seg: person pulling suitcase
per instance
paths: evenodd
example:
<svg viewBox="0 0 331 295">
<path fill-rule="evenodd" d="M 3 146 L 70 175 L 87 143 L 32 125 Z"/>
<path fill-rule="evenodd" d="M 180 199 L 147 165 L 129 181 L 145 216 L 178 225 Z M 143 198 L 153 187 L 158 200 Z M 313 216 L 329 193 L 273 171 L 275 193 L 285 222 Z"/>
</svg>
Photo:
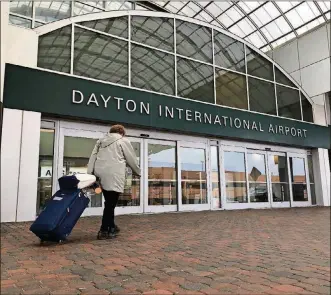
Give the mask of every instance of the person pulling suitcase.
<svg viewBox="0 0 331 295">
<path fill-rule="evenodd" d="M 137 158 L 130 142 L 125 136 L 126 132 L 125 128 L 121 125 L 113 125 L 108 133 L 102 138 L 98 140 L 93 150 L 89 160 L 87 172 L 88 174 L 92 174 L 99 178 L 105 201 L 105 203 L 101 226 L 97 236 L 98 239 L 103 239 L 114 238 L 119 231 L 119 227 L 115 223 L 115 210 L 120 194 L 124 192 L 125 178 L 125 173 L 127 164 L 132 169 L 133 173 L 140 177 L 141 173 Z"/>
</svg>

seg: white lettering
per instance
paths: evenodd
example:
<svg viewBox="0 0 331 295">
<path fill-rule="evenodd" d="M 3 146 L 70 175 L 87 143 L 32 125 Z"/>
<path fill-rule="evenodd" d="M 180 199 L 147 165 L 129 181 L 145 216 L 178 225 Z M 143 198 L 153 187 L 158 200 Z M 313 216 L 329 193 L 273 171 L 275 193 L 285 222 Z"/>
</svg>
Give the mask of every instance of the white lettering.
<svg viewBox="0 0 331 295">
<path fill-rule="evenodd" d="M 280 135 L 281 133 L 284 134 L 283 126 L 279 126 L 278 128 L 279 132 Z"/>
<path fill-rule="evenodd" d="M 250 127 L 250 122 L 245 120 L 243 120 L 243 127 L 244 129 L 248 129 L 249 131 Z"/>
<path fill-rule="evenodd" d="M 92 103 L 96 104 L 96 106 L 99 106 L 97 99 L 94 93 L 93 92 L 90 96 L 88 101 L 87 104 L 88 106 L 91 102 Z"/>
<path fill-rule="evenodd" d="M 144 103 L 145 102 L 141 102 L 140 105 L 140 113 L 143 113 L 144 112 L 149 115 L 150 113 L 149 103 L 147 103 L 147 107 Z"/>
<path fill-rule="evenodd" d="M 211 117 L 210 113 L 209 115 L 205 113 L 204 114 L 204 122 L 207 123 L 206 121 L 208 121 L 209 124 L 211 124 Z"/>
<path fill-rule="evenodd" d="M 221 123 L 220 119 L 218 115 L 215 116 L 214 124 L 219 123 L 217 124 L 221 125 Z"/>
<path fill-rule="evenodd" d="M 198 117 L 201 124 L 201 113 L 196 111 L 195 112 L 195 120 L 196 122 Z"/>
<path fill-rule="evenodd" d="M 84 98 L 84 97 L 83 93 L 77 90 L 73 90 L 72 93 L 72 102 L 76 104 L 79 104 L 83 102 Z M 79 94 L 80 96 L 80 100 L 76 100 L 76 94 Z"/>
<path fill-rule="evenodd" d="M 297 131 L 298 135 L 297 133 L 298 137 L 302 137 L 302 131 L 303 130 L 299 129 Z"/>
<path fill-rule="evenodd" d="M 114 98 L 116 101 L 117 99 L 117 109 L 120 110 L 120 101 L 123 101 L 123 98 L 115 97 Z"/>
<path fill-rule="evenodd" d="M 232 117 L 228 118 L 230 119 L 230 127 L 233 127 L 232 121 Z"/>
<path fill-rule="evenodd" d="M 308 130 L 302 129 L 304 133 L 304 137 L 306 137 L 306 131 Z"/>
<path fill-rule="evenodd" d="M 285 128 L 285 135 L 289 135 L 288 134 L 290 130 L 290 129 L 287 125 Z"/>
<path fill-rule="evenodd" d="M 255 121 L 253 121 L 252 126 L 252 131 L 254 128 L 257 132 L 258 130 L 257 125 Z"/>
<path fill-rule="evenodd" d="M 228 117 L 224 116 L 222 116 L 222 117 L 224 121 L 224 126 L 228 125 L 227 124 L 227 121 Z"/>
<path fill-rule="evenodd" d="M 177 111 L 178 109 L 178 116 L 180 120 L 181 118 L 181 114 L 183 110 L 184 109 L 176 108 Z"/>
<path fill-rule="evenodd" d="M 270 132 L 275 133 L 272 123 L 271 125 L 270 123 L 268 132 L 270 133 L 272 133 Z"/>
<path fill-rule="evenodd" d="M 295 137 L 296 135 L 296 128 L 292 127 L 291 130 L 291 135 Z"/>
<path fill-rule="evenodd" d="M 106 100 L 105 98 L 101 93 L 101 97 L 104 103 L 105 108 L 107 108 L 108 101 L 112 98 L 111 97 L 110 95 Z"/>
<path fill-rule="evenodd" d="M 127 111 L 132 112 L 134 112 L 136 109 L 136 104 L 134 100 L 127 100 L 126 103 L 126 107 Z M 133 106 L 133 108 L 129 108 L 129 106 L 130 102 Z"/>
<path fill-rule="evenodd" d="M 259 121 L 259 126 L 260 132 L 264 132 L 264 130 L 263 130 L 260 122 Z"/>
<path fill-rule="evenodd" d="M 174 111 L 172 107 L 171 109 L 169 108 L 167 107 L 169 106 L 165 106 L 165 116 L 168 117 L 168 113 L 170 117 L 173 118 L 174 118 L 174 112 L 172 111 Z"/>
<path fill-rule="evenodd" d="M 240 128 L 241 128 L 241 120 L 239 118 L 235 118 L 234 123 L 234 124 L 237 129 Z"/>
<path fill-rule="evenodd" d="M 188 121 L 192 121 L 192 111 L 190 110 L 186 110 L 186 120 Z"/>
</svg>

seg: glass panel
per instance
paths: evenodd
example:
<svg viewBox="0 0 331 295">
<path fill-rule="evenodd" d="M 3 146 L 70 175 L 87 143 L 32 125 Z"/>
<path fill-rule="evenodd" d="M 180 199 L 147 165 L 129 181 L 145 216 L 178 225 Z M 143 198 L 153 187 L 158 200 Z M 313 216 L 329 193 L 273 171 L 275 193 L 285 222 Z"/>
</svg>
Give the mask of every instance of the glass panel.
<svg viewBox="0 0 331 295">
<path fill-rule="evenodd" d="M 38 22 L 35 21 L 34 26 L 34 28 L 40 27 L 40 26 L 44 25 L 44 23 Z"/>
<path fill-rule="evenodd" d="M 90 156 L 94 147 L 96 143 L 97 139 L 89 138 L 74 137 L 64 136 L 64 147 L 63 170 L 63 175 L 73 175 L 79 173 L 87 173 L 87 167 Z M 102 207 L 102 193 L 98 194 L 95 193 L 94 190 L 88 190 L 87 195 L 90 200 L 89 207 Z"/>
<path fill-rule="evenodd" d="M 310 183 L 311 199 L 312 205 L 316 205 L 316 196 L 314 180 L 313 163 L 312 155 L 308 155 L 307 157 L 308 165 L 309 179 Z"/>
<path fill-rule="evenodd" d="M 207 181 L 206 172 L 205 151 L 204 149 L 192 148 L 186 148 L 182 147 L 180 156 L 181 158 L 181 173 L 182 195 L 182 204 L 207 204 Z"/>
<path fill-rule="evenodd" d="M 151 49 L 138 45 L 132 44 L 131 53 L 131 85 L 134 87 L 145 89 L 167 94 L 174 95 L 175 93 L 175 77 L 174 56 L 160 51 Z"/>
<path fill-rule="evenodd" d="M 249 186 L 249 190 L 250 202 L 268 202 L 268 192 L 267 183 L 266 168 L 265 157 L 263 154 L 253 153 L 247 153 L 247 163 Z"/>
<path fill-rule="evenodd" d="M 299 91 L 295 89 L 290 88 L 278 85 L 276 85 L 277 96 L 278 110 L 278 114 L 279 116 L 301 120 L 301 115 L 300 100 Z"/>
<path fill-rule="evenodd" d="M 301 100 L 302 108 L 303 120 L 309 122 L 314 122 L 313 115 L 313 111 L 311 103 L 308 100 L 303 94 L 302 92 L 301 94 Z"/>
<path fill-rule="evenodd" d="M 219 32 L 213 31 L 215 32 L 214 41 L 215 64 L 222 67 L 242 72 L 245 73 L 245 61 L 244 44 L 234 39 Z"/>
<path fill-rule="evenodd" d="M 223 70 L 215 68 L 216 80 L 216 104 L 220 105 L 238 108 L 243 109 L 248 109 L 247 93 L 246 80 L 246 76 Z"/>
<path fill-rule="evenodd" d="M 177 63 L 177 69 L 178 91 L 178 96 L 190 98 L 196 100 L 205 102 L 214 103 L 214 88 L 213 67 L 186 59 L 178 58 Z"/>
<path fill-rule="evenodd" d="M 160 18 L 140 16 L 132 16 L 131 21 L 132 28 L 131 33 L 131 40 L 155 47 L 161 49 L 166 50 L 172 52 L 174 51 L 174 38 L 173 23 L 173 19 L 164 18 Z"/>
<path fill-rule="evenodd" d="M 36 20 L 38 20 L 46 22 L 51 22 L 67 18 L 71 16 L 71 1 L 36 1 L 34 5 L 35 5 L 35 16 Z"/>
<path fill-rule="evenodd" d="M 247 59 L 247 73 L 251 75 L 266 79 L 272 81 L 274 80 L 273 73 L 273 68 L 272 63 L 267 60 L 251 49 L 247 46 L 246 45 Z"/>
<path fill-rule="evenodd" d="M 261 80 L 248 77 L 249 90 L 250 106 L 250 110 L 262 113 L 277 115 L 276 104 L 274 83 L 272 83 Z"/>
<path fill-rule="evenodd" d="M 40 213 L 41 210 L 43 210 L 47 202 L 52 196 L 53 167 L 54 153 L 54 130 L 46 129 L 41 129 L 40 132 L 39 157 L 38 177 L 37 200 L 37 213 Z"/>
<path fill-rule="evenodd" d="M 9 24 L 10 24 L 18 26 L 27 28 L 31 28 L 32 26 L 32 21 L 24 18 L 18 17 L 11 15 L 9 15 Z"/>
<path fill-rule="evenodd" d="M 69 73 L 70 71 L 71 42 L 71 25 L 59 29 L 46 34 L 39 37 L 38 52 L 38 67 L 49 69 L 62 72 Z"/>
<path fill-rule="evenodd" d="M 221 199 L 219 175 L 219 166 L 218 147 L 216 146 L 211 146 L 211 171 L 212 191 L 212 202 L 213 208 L 221 208 Z"/>
<path fill-rule="evenodd" d="M 123 206 L 121 207 L 130 206 L 140 206 L 140 178 L 134 175 L 131 168 L 127 166 L 126 169 L 126 176 L 124 188 L 124 192 L 120 195 L 119 200 L 117 204 L 117 206 Z M 131 144 L 135 152 L 135 154 L 138 160 L 138 163 L 140 163 L 140 143 L 138 142 L 131 142 Z"/>
<path fill-rule="evenodd" d="M 120 84 L 127 85 L 128 83 L 128 42 L 107 36 L 94 32 L 75 27 L 74 58 L 74 74 Z"/>
<path fill-rule="evenodd" d="M 292 184 L 293 201 L 308 201 L 306 178 L 304 159 L 300 158 L 290 157 L 290 168 Z"/>
<path fill-rule="evenodd" d="M 105 1 L 105 6 L 107 11 L 112 10 L 128 10 L 132 9 L 132 3 L 127 1 L 126 2 L 118 1 Z"/>
<path fill-rule="evenodd" d="M 287 157 L 279 155 L 269 155 L 269 159 L 268 164 L 269 168 L 272 187 L 272 192 L 273 202 L 282 202 L 290 200 L 290 196 L 288 180 L 288 174 Z"/>
<path fill-rule="evenodd" d="M 32 1 L 10 1 L 10 12 L 12 13 L 16 13 L 24 16 L 31 17 L 32 17 Z"/>
<path fill-rule="evenodd" d="M 74 15 L 82 15 L 86 14 L 99 12 L 103 11 L 102 9 L 90 6 L 83 3 L 75 2 L 74 9 Z"/>
<path fill-rule="evenodd" d="M 246 180 L 245 157 L 244 153 L 240 152 L 236 152 L 224 151 L 224 167 L 225 171 L 226 191 L 226 199 L 227 203 L 247 203 L 248 201 L 247 197 Z"/>
<path fill-rule="evenodd" d="M 80 25 L 95 29 L 96 30 L 110 34 L 118 36 L 125 38 L 128 38 L 128 19 L 125 15 L 124 17 L 105 19 L 90 21 L 79 23 Z"/>
<path fill-rule="evenodd" d="M 288 78 L 275 66 L 275 78 L 276 82 L 293 87 L 296 87 L 294 83 Z"/>
<path fill-rule="evenodd" d="M 175 146 L 166 145 L 160 144 L 148 144 L 148 205 L 173 205 L 177 204 L 177 180 L 176 157 L 176 150 Z"/>
<path fill-rule="evenodd" d="M 176 19 L 176 28 L 177 36 L 176 34 L 177 54 L 189 57 L 206 62 L 212 63 L 212 41 L 211 30 L 208 28 L 200 26 L 195 24 L 182 21 Z"/>
</svg>

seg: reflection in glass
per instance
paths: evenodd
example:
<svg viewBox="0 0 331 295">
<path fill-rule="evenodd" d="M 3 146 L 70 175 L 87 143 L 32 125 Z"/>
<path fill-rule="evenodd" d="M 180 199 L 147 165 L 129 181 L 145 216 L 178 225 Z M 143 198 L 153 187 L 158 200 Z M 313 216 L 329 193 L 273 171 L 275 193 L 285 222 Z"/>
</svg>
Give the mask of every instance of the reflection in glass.
<svg viewBox="0 0 331 295">
<path fill-rule="evenodd" d="M 317 203 L 316 197 L 315 184 L 314 178 L 313 165 L 313 160 L 312 155 L 308 155 L 307 157 L 308 165 L 309 179 L 310 185 L 311 197 L 311 201 L 312 205 L 316 205 Z"/>
<path fill-rule="evenodd" d="M 175 93 L 175 83 L 174 60 L 174 56 L 160 51 L 137 45 L 133 44 L 131 46 L 131 85 L 138 88 L 155 91 L 157 92 L 174 95 Z"/>
<path fill-rule="evenodd" d="M 127 15 L 122 17 L 103 19 L 90 21 L 79 23 L 79 25 L 85 26 L 108 34 L 115 35 L 120 37 L 127 38 L 128 36 L 128 19 Z"/>
<path fill-rule="evenodd" d="M 273 202 L 282 202 L 290 200 L 289 185 L 288 176 L 287 159 L 285 155 L 269 155 L 269 163 L 268 161 L 269 168 L 272 187 L 272 192 Z"/>
<path fill-rule="evenodd" d="M 132 28 L 131 29 L 131 40 L 157 48 L 173 52 L 174 48 L 173 19 L 165 18 L 161 18 L 141 16 L 132 16 L 131 21 Z"/>
<path fill-rule="evenodd" d="M 243 109 L 247 109 L 248 107 L 247 97 L 246 76 L 223 70 L 215 68 L 216 80 L 216 104 L 220 105 Z"/>
<path fill-rule="evenodd" d="M 182 147 L 180 151 L 181 163 L 181 178 L 182 192 L 182 204 L 207 204 L 207 181 L 205 155 L 205 150 L 196 148 L 186 148 Z"/>
<path fill-rule="evenodd" d="M 35 21 L 34 26 L 34 28 L 40 27 L 40 26 L 44 25 L 44 23 L 38 22 Z"/>
<path fill-rule="evenodd" d="M 247 197 L 246 180 L 245 157 L 244 153 L 240 152 L 236 152 L 224 151 L 224 167 L 225 171 L 226 191 L 226 199 L 227 203 L 247 203 L 248 201 Z"/>
<path fill-rule="evenodd" d="M 38 20 L 46 22 L 52 22 L 70 17 L 71 15 L 71 1 L 36 1 L 34 2 L 35 8 L 35 16 L 36 20 Z"/>
<path fill-rule="evenodd" d="M 211 160 L 211 171 L 212 191 L 212 200 L 213 208 L 221 208 L 221 198 L 220 189 L 219 166 L 218 147 L 216 146 L 211 146 L 211 156 L 210 154 Z"/>
<path fill-rule="evenodd" d="M 91 31 L 75 27 L 74 56 L 74 63 L 73 70 L 75 75 L 78 75 L 125 85 L 128 85 L 128 42 L 107 36 Z"/>
<path fill-rule="evenodd" d="M 105 1 L 105 7 L 107 11 L 112 10 L 130 10 L 134 7 L 132 7 L 132 3 L 128 1 Z"/>
<path fill-rule="evenodd" d="M 247 73 L 251 75 L 266 79 L 272 81 L 274 80 L 273 73 L 273 68 L 272 63 L 268 61 L 268 60 L 261 56 L 253 50 L 246 46 L 247 58 Z"/>
<path fill-rule="evenodd" d="M 104 11 L 100 8 L 98 8 L 88 5 L 87 3 L 79 2 L 75 1 L 74 4 L 74 15 L 82 15 L 90 13 L 94 13 Z"/>
<path fill-rule="evenodd" d="M 120 196 L 117 205 L 118 206 L 126 207 L 127 206 L 140 206 L 140 177 L 137 176 L 132 173 L 132 169 L 131 168 L 127 166 L 126 169 L 124 191 Z M 138 142 L 131 142 L 133 148 L 139 164 L 140 164 L 140 143 Z"/>
<path fill-rule="evenodd" d="M 275 66 L 275 78 L 276 82 L 293 87 L 296 87 L 292 81 L 288 78 Z"/>
<path fill-rule="evenodd" d="M 18 17 L 13 15 L 9 15 L 9 24 L 11 24 L 17 26 L 28 28 L 31 28 L 32 24 L 32 21 L 29 20 L 24 18 Z"/>
<path fill-rule="evenodd" d="M 63 175 L 74 175 L 80 173 L 87 173 L 87 167 L 90 156 L 94 147 L 96 143 L 97 139 L 90 138 L 74 137 L 64 136 L 64 147 L 63 170 Z M 102 207 L 102 193 L 98 194 L 95 193 L 94 190 L 88 190 L 87 195 L 90 200 L 89 207 Z"/>
<path fill-rule="evenodd" d="M 250 104 L 250 110 L 262 113 L 277 115 L 274 83 L 272 83 L 261 80 L 248 77 L 249 92 Z"/>
<path fill-rule="evenodd" d="M 51 32 L 46 34 L 39 37 L 38 52 L 38 67 L 44 68 L 52 70 L 57 71 L 68 73 L 70 72 L 71 40 L 71 26 L 67 26 L 60 29 Z"/>
<path fill-rule="evenodd" d="M 214 90 L 213 67 L 200 63 L 185 59 L 178 58 L 177 63 L 177 69 L 178 91 L 178 96 L 189 98 L 199 101 L 205 102 L 214 103 Z"/>
<path fill-rule="evenodd" d="M 304 160 L 305 159 L 301 158 L 289 157 L 290 163 L 290 168 L 292 184 L 293 201 L 308 201 L 308 200 L 306 177 Z"/>
<path fill-rule="evenodd" d="M 13 13 L 14 13 L 29 17 L 32 17 L 32 1 L 10 1 L 10 12 Z"/>
<path fill-rule="evenodd" d="M 214 40 L 214 44 L 215 64 L 221 67 L 238 71 L 245 73 L 245 58 L 244 45 L 243 43 L 223 34 L 220 32 L 215 31 Z"/>
<path fill-rule="evenodd" d="M 268 202 L 268 196 L 267 179 L 266 172 L 265 157 L 263 154 L 253 153 L 247 153 L 247 166 L 248 172 L 249 190 L 250 202 Z"/>
<path fill-rule="evenodd" d="M 176 150 L 175 146 L 166 145 L 160 144 L 148 144 L 148 205 L 173 205 L 177 204 L 177 180 L 176 157 Z"/>
<path fill-rule="evenodd" d="M 290 88 L 278 85 L 276 85 L 277 96 L 278 110 L 278 115 L 283 117 L 301 120 L 301 113 L 300 100 L 299 91 L 295 89 Z"/>
<path fill-rule="evenodd" d="M 41 210 L 43 210 L 47 202 L 52 196 L 53 167 L 54 151 L 54 130 L 48 129 L 41 129 L 40 132 L 39 157 L 38 177 L 37 200 L 37 213 L 40 213 Z"/>
<path fill-rule="evenodd" d="M 212 38 L 211 29 L 209 28 L 198 25 L 192 23 L 186 22 L 180 20 L 176 20 L 176 33 L 177 54 L 189 57 L 206 62 L 212 63 Z"/>
<path fill-rule="evenodd" d="M 301 102 L 302 108 L 303 120 L 307 122 L 314 122 L 313 116 L 313 112 L 312 105 L 306 97 L 301 92 Z"/>
</svg>

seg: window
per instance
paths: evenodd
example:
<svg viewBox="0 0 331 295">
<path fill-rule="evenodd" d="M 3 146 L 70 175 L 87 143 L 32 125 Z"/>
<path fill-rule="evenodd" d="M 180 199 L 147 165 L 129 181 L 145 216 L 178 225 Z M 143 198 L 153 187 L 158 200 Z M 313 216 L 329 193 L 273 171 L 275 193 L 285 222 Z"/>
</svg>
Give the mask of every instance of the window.
<svg viewBox="0 0 331 295">
<path fill-rule="evenodd" d="M 12 15 L 10 15 L 9 18 L 9 23 L 13 25 L 19 26 L 27 28 L 31 28 L 32 26 L 32 21 L 24 18 L 19 17 Z"/>
<path fill-rule="evenodd" d="M 131 19 L 131 26 L 132 24 L 131 33 L 131 40 L 157 48 L 165 50 L 172 52 L 174 51 L 173 20 L 166 18 L 161 18 L 138 16 L 133 16 Z"/>
<path fill-rule="evenodd" d="M 70 72 L 71 48 L 71 27 L 70 25 L 57 30 L 53 31 L 47 34 L 43 35 L 39 37 L 38 52 L 38 67 L 44 68 L 52 70 L 57 71 L 68 73 Z"/>
<path fill-rule="evenodd" d="M 15 13 L 23 16 L 32 17 L 32 1 L 10 1 L 10 11 L 11 13 Z"/>
<path fill-rule="evenodd" d="M 192 23 L 186 22 L 180 20 L 176 20 L 176 34 L 177 54 L 185 56 L 202 61 L 212 63 L 212 36 L 210 28 L 200 26 Z"/>
<path fill-rule="evenodd" d="M 70 17 L 71 15 L 71 1 L 36 1 L 35 3 L 34 1 L 35 9 L 35 16 L 36 20 L 42 21 L 45 22 L 52 22 Z"/>
<path fill-rule="evenodd" d="M 217 68 L 215 69 L 216 73 L 216 104 L 220 105 L 242 109 L 248 109 L 246 80 L 246 76 L 223 70 Z"/>
<path fill-rule="evenodd" d="M 276 85 L 277 96 L 278 110 L 278 115 L 283 117 L 301 120 L 301 115 L 300 100 L 299 91 L 295 89 L 290 88 L 278 85 Z"/>
<path fill-rule="evenodd" d="M 313 115 L 313 111 L 312 106 L 308 99 L 301 93 L 301 100 L 302 110 L 303 120 L 309 122 L 314 122 Z"/>
<path fill-rule="evenodd" d="M 213 67 L 197 62 L 192 61 L 187 59 L 178 58 L 177 65 L 178 92 L 178 96 L 186 97 L 195 100 L 205 102 L 214 103 L 214 90 Z"/>
<path fill-rule="evenodd" d="M 132 73 L 131 78 L 131 85 L 134 87 L 145 89 L 167 94 L 174 95 L 175 93 L 175 81 L 174 60 L 174 56 L 160 51 L 133 44 L 132 43 L 131 54 L 131 69 Z"/>
<path fill-rule="evenodd" d="M 234 39 L 219 32 L 215 31 L 214 41 L 214 45 L 215 63 L 218 66 L 238 71 L 245 73 L 245 59 L 244 44 Z"/>
<path fill-rule="evenodd" d="M 294 202 L 299 201 L 308 201 L 307 186 L 306 179 L 305 162 L 303 158 L 290 157 L 289 159 L 290 163 L 290 172 L 292 184 L 292 188 L 293 200 Z"/>
<path fill-rule="evenodd" d="M 77 75 L 88 77 L 120 84 L 128 85 L 128 42 L 87 30 L 75 27 L 74 58 L 73 73 Z"/>
<path fill-rule="evenodd" d="M 294 87 L 296 87 L 292 81 L 288 78 L 275 66 L 275 78 L 276 82 L 289 86 Z"/>
<path fill-rule="evenodd" d="M 272 83 L 257 79 L 249 77 L 248 76 L 250 106 L 250 110 L 262 113 L 277 115 L 275 95 L 275 87 L 274 83 Z"/>
<path fill-rule="evenodd" d="M 39 158 L 38 173 L 37 201 L 37 214 L 39 214 L 44 208 L 47 202 L 52 196 L 53 169 L 54 153 L 54 129 L 41 129 L 40 132 Z"/>
<path fill-rule="evenodd" d="M 311 201 L 312 205 L 316 205 L 317 203 L 316 197 L 315 184 L 314 177 L 313 164 L 313 160 L 312 155 L 308 155 L 307 158 L 308 163 L 309 179 L 310 183 Z"/>
<path fill-rule="evenodd" d="M 251 75 L 266 79 L 272 81 L 274 80 L 273 73 L 273 67 L 272 63 L 248 47 L 246 45 L 247 63 L 247 73 Z"/>
<path fill-rule="evenodd" d="M 211 146 L 211 173 L 212 193 L 212 204 L 213 208 L 221 208 L 221 201 L 220 184 L 219 163 L 219 158 L 218 147 L 216 146 Z"/>
</svg>

